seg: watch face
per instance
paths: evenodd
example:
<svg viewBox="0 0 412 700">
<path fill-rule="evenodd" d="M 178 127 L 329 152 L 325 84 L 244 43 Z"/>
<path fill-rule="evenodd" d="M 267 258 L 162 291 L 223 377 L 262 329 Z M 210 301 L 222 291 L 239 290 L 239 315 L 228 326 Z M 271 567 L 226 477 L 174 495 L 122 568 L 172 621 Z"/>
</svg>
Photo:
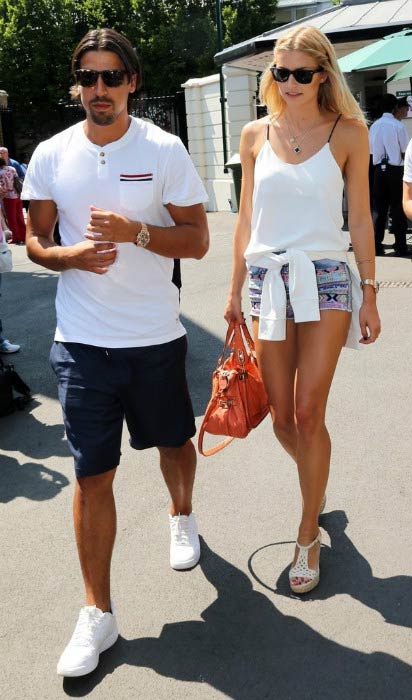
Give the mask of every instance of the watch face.
<svg viewBox="0 0 412 700">
<path fill-rule="evenodd" d="M 147 231 L 143 230 L 141 230 L 138 235 L 137 238 L 137 244 L 142 247 L 146 247 L 148 244 L 150 240 L 150 235 Z"/>
</svg>

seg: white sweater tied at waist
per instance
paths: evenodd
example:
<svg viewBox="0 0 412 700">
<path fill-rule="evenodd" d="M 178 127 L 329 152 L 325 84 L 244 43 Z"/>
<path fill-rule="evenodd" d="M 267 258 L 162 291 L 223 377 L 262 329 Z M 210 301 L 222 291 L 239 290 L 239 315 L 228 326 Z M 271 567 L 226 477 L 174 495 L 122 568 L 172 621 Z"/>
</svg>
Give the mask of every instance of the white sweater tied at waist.
<svg viewBox="0 0 412 700">
<path fill-rule="evenodd" d="M 281 274 L 282 265 L 289 264 L 289 296 L 294 315 L 295 322 L 320 321 L 320 316 L 318 288 L 314 260 L 329 259 L 349 263 L 346 251 L 306 251 L 290 248 L 280 253 L 271 252 L 255 253 L 247 256 L 247 264 L 267 269 L 262 289 L 259 324 L 259 339 L 281 341 L 286 339 L 286 321 L 287 301 L 286 290 Z M 358 278 L 355 272 L 350 268 L 352 287 L 352 320 L 347 339 L 346 346 L 356 349 L 360 348 L 359 340 L 362 336 L 359 321 L 359 311 L 362 301 L 362 295 Z"/>
</svg>

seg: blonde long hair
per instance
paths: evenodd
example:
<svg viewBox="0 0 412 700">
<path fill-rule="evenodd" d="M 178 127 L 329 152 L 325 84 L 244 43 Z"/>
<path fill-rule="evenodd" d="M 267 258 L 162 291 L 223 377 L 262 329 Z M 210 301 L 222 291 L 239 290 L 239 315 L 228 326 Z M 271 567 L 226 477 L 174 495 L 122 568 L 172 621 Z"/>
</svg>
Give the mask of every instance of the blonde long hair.
<svg viewBox="0 0 412 700">
<path fill-rule="evenodd" d="M 366 120 L 362 111 L 352 94 L 338 65 L 336 55 L 332 45 L 328 39 L 321 31 L 314 27 L 301 25 L 291 29 L 277 41 L 274 50 L 274 64 L 279 51 L 299 50 L 311 56 L 316 61 L 317 65 L 327 71 L 328 76 L 327 80 L 319 85 L 318 103 L 321 110 L 327 110 L 350 118 L 354 118 L 366 124 Z M 269 70 L 273 63 L 272 61 L 263 74 L 260 84 L 260 98 L 261 104 L 267 106 L 270 115 L 279 116 L 285 110 L 286 104 L 281 95 L 277 84 Z"/>
</svg>

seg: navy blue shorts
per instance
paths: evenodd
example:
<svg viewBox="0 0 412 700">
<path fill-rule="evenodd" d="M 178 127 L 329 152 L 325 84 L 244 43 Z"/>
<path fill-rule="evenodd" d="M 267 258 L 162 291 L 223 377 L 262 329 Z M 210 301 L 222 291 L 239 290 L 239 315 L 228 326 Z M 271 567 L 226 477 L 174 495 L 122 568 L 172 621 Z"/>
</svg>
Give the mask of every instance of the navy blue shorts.
<svg viewBox="0 0 412 700">
<path fill-rule="evenodd" d="M 59 396 L 63 411 L 64 422 L 68 441 L 75 463 L 76 476 L 80 477 L 96 475 L 115 468 L 119 464 L 123 419 L 127 422 L 132 447 L 139 450 L 154 447 L 180 447 L 196 433 L 194 415 L 186 381 L 185 362 L 187 350 L 186 335 L 168 343 L 145 347 L 108 349 L 84 344 L 55 342 L 51 348 L 50 361 L 58 379 Z"/>
</svg>

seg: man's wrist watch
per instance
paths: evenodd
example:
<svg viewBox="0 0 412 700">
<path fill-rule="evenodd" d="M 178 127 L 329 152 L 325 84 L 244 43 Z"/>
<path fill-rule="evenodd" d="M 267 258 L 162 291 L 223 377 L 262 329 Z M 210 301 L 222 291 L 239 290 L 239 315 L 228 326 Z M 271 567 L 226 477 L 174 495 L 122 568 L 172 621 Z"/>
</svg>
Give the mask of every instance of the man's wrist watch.
<svg viewBox="0 0 412 700">
<path fill-rule="evenodd" d="M 378 293 L 379 289 L 379 284 L 380 283 L 375 280 L 371 279 L 361 279 L 360 281 L 360 285 L 363 290 L 364 285 L 369 285 L 373 287 L 375 291 L 375 293 Z"/>
<path fill-rule="evenodd" d="M 140 247 L 146 248 L 150 241 L 150 234 L 148 230 L 147 225 L 143 222 L 141 222 L 141 226 L 140 230 L 137 234 L 136 236 L 135 245 L 139 246 Z"/>
</svg>

